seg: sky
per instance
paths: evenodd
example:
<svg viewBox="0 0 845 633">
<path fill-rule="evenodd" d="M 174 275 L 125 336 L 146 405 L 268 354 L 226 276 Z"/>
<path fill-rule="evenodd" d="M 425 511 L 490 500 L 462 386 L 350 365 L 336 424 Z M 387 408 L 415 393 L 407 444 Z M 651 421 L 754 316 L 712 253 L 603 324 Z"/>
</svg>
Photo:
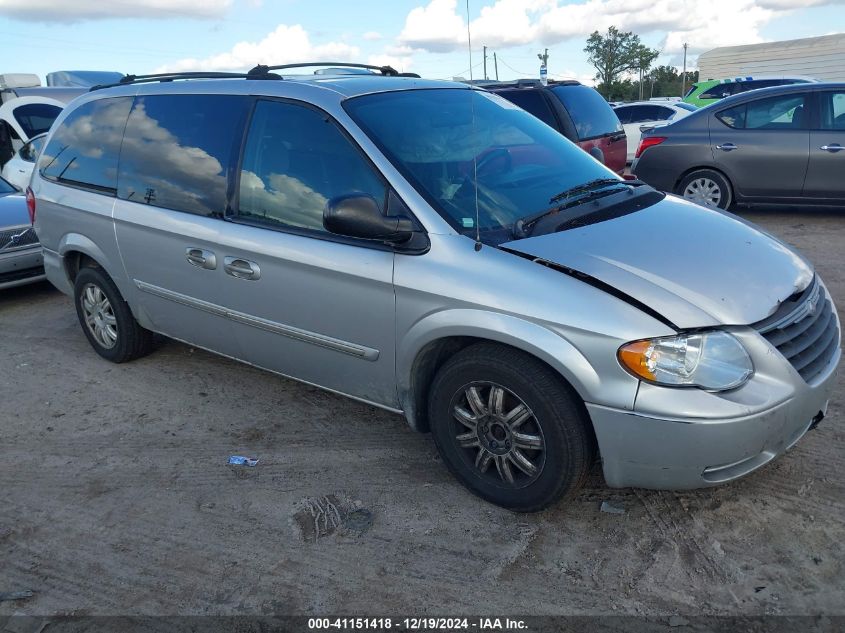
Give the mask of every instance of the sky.
<svg viewBox="0 0 845 633">
<path fill-rule="evenodd" d="M 483 77 L 483 46 L 487 45 L 487 77 L 505 79 L 539 76 L 538 54 L 549 48 L 549 77 L 578 79 L 591 84 L 595 73 L 582 49 L 590 32 L 612 26 L 638 34 L 643 43 L 662 52 L 655 64 L 683 65 L 683 42 L 688 43 L 688 68 L 695 69 L 698 54 L 717 46 L 747 44 L 845 32 L 845 0 L 468 0 L 471 50 L 467 40 L 467 0 L 358 1 L 340 0 L 0 0 L 0 72 L 31 72 L 43 77 L 54 70 L 111 70 L 135 74 L 184 70 L 247 70 L 259 62 L 270 65 L 306 61 L 347 61 L 389 65 L 430 78 Z"/>
</svg>

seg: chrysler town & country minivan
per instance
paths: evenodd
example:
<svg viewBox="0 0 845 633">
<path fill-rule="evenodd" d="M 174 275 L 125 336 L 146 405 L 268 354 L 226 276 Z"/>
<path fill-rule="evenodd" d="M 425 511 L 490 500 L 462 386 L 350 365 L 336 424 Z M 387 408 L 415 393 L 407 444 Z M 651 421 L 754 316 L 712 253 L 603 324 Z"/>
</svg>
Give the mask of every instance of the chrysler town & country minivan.
<svg viewBox="0 0 845 633">
<path fill-rule="evenodd" d="M 40 156 L 28 196 L 49 280 L 73 298 L 82 329 L 98 355 L 118 363 L 149 353 L 153 331 L 402 414 L 415 430 L 430 431 L 446 465 L 464 485 L 490 502 L 521 511 L 537 510 L 574 493 L 598 455 L 608 485 L 682 489 L 718 484 L 748 474 L 787 450 L 825 415 L 841 353 L 839 323 L 830 295 L 810 263 L 789 247 L 732 215 L 665 195 L 638 181 L 624 181 L 542 122 L 499 96 L 468 85 L 402 76 L 386 66 L 373 75 L 282 77 L 263 65 L 244 75 L 220 73 L 134 77 L 79 98 L 60 115 Z"/>
</svg>

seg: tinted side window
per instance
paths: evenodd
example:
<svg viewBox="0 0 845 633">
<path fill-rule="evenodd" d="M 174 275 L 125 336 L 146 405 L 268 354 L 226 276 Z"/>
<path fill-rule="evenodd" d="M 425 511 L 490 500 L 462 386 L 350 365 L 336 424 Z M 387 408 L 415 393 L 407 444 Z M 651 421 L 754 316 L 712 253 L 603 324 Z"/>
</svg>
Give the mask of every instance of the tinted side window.
<svg viewBox="0 0 845 633">
<path fill-rule="evenodd" d="M 821 111 L 820 124 L 820 129 L 827 130 L 845 130 L 845 91 L 837 92 L 819 92 Z"/>
<path fill-rule="evenodd" d="M 804 113 L 805 95 L 799 94 L 786 95 L 761 99 L 722 110 L 715 116 L 727 126 L 738 129 L 806 129 L 807 125 Z"/>
<path fill-rule="evenodd" d="M 633 106 L 634 113 L 631 117 L 631 122 L 636 123 L 641 123 L 659 121 L 669 117 L 663 115 L 663 110 L 668 110 L 670 115 L 672 111 L 659 106 L 647 105 L 643 105 L 641 106 Z"/>
<path fill-rule="evenodd" d="M 237 217 L 278 226 L 324 231 L 322 217 L 326 202 L 335 196 L 356 192 L 372 195 L 383 207 L 387 188 L 360 152 L 326 115 L 307 107 L 283 102 L 259 101 L 255 109 L 248 135 L 241 171 Z"/>
<path fill-rule="evenodd" d="M 622 107 L 618 107 L 613 109 L 622 124 L 627 124 L 632 122 L 632 117 L 634 113 L 634 107 L 626 106 Z"/>
<path fill-rule="evenodd" d="M 727 83 L 720 83 L 707 90 L 707 91 L 700 95 L 699 99 L 721 99 L 736 93 L 739 92 L 739 84 L 734 82 L 729 82 Z"/>
<path fill-rule="evenodd" d="M 49 104 L 32 103 L 17 107 L 13 111 L 13 115 L 26 134 L 27 138 L 40 134 L 49 130 L 52 124 L 60 113 L 62 108 L 58 106 Z"/>
<path fill-rule="evenodd" d="M 520 90 L 507 90 L 497 92 L 499 94 L 533 115 L 548 125 L 556 129 L 558 125 L 550 108 L 543 95 L 539 90 L 527 89 Z"/>
<path fill-rule="evenodd" d="M 745 122 L 746 129 L 806 129 L 804 110 L 805 97 L 801 94 L 792 94 L 762 99 L 748 103 Z"/>
<path fill-rule="evenodd" d="M 781 85 L 788 82 L 776 79 L 769 80 L 756 80 L 744 82 L 741 82 L 740 87 L 741 87 L 740 92 L 743 92 L 756 89 Z"/>
<path fill-rule="evenodd" d="M 675 115 L 675 111 L 670 108 L 665 107 L 661 106 L 656 106 L 657 112 L 657 117 L 655 120 L 663 121 L 661 120 L 667 120 L 671 118 Z"/>
<path fill-rule="evenodd" d="M 613 110 L 600 94 L 593 88 L 581 85 L 553 86 L 552 91 L 563 103 L 575 124 L 579 140 L 583 140 L 600 136 L 612 134 L 622 130 L 622 126 Z"/>
<path fill-rule="evenodd" d="M 123 131 L 132 103 L 132 97 L 116 97 L 96 100 L 83 104 L 71 112 L 53 134 L 39 161 L 40 174 L 46 179 L 74 186 L 91 189 L 112 195 L 116 194 L 116 186 L 118 159 Z"/>
<path fill-rule="evenodd" d="M 227 188 L 230 172 L 236 164 L 245 123 L 251 101 L 249 97 L 233 95 L 153 95 L 137 97 L 128 119 L 120 159 L 118 196 L 123 199 L 201 215 L 222 217 L 227 207 Z"/>
</svg>

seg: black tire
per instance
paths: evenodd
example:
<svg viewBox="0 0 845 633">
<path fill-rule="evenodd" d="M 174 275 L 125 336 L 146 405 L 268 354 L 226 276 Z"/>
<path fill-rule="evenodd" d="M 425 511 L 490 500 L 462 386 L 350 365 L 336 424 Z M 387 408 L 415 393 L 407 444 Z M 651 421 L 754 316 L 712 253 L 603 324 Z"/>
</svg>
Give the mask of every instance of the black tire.
<svg viewBox="0 0 845 633">
<path fill-rule="evenodd" d="M 149 354 L 152 349 L 153 334 L 139 325 L 110 277 L 100 268 L 87 267 L 80 270 L 74 283 L 74 298 L 78 319 L 86 336 L 94 349 L 100 356 L 114 363 L 126 362 Z M 100 309 L 92 320 L 96 321 L 89 326 L 85 304 L 92 296 L 98 298 L 102 296 L 109 302 L 98 305 L 107 306 L 105 310 Z M 107 345 L 112 334 L 103 334 L 102 324 L 106 323 L 106 317 L 109 321 L 109 331 L 113 331 L 114 339 L 111 346 Z"/>
<path fill-rule="evenodd" d="M 435 443 L 446 465 L 459 481 L 480 497 L 504 508 L 524 512 L 538 511 L 563 498 L 570 498 L 583 483 L 593 462 L 595 453 L 594 440 L 585 411 L 577 395 L 556 372 L 537 359 L 516 349 L 492 343 L 479 343 L 464 349 L 447 361 L 437 373 L 429 393 L 429 419 Z M 480 417 L 468 398 L 472 387 L 483 402 L 486 393 L 489 415 Z M 531 416 L 511 426 L 505 420 L 506 414 L 518 411 L 522 404 Z M 518 464 L 516 453 L 520 453 L 537 470 L 533 475 Z M 476 423 L 458 421 L 457 407 L 474 415 Z M 478 437 L 476 446 L 461 446 L 461 441 L 471 444 L 473 432 Z M 542 448 L 527 448 L 526 437 L 534 445 L 541 439 Z M 507 481 L 501 462 L 505 462 L 513 480 Z M 500 399 L 492 396 L 493 387 L 504 390 Z M 514 421 L 528 414 L 523 411 Z M 497 411 L 503 415 L 499 417 L 491 414 Z"/>
<path fill-rule="evenodd" d="M 725 210 L 729 209 L 733 202 L 733 193 L 731 184 L 725 176 L 717 171 L 706 169 L 701 169 L 692 172 L 683 178 L 676 189 L 676 193 L 682 197 L 705 206 L 713 206 Z M 688 188 L 693 189 L 701 189 L 701 187 L 695 187 L 697 182 L 706 182 L 714 184 L 719 197 L 718 201 L 711 204 L 705 204 L 703 200 L 699 200 L 691 197 Z"/>
</svg>

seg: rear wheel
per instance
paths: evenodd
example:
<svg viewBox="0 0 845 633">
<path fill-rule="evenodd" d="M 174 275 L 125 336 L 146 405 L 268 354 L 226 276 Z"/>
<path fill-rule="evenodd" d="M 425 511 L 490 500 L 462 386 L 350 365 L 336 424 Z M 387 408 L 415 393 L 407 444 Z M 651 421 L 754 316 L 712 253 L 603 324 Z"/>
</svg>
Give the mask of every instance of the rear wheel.
<svg viewBox="0 0 845 633">
<path fill-rule="evenodd" d="M 677 193 L 686 199 L 706 207 L 728 209 L 732 202 L 732 188 L 727 179 L 721 173 L 711 170 L 697 170 L 687 175 L 679 184 Z"/>
<path fill-rule="evenodd" d="M 74 288 L 75 305 L 79 320 L 85 334 L 95 351 L 104 358 L 116 363 L 122 363 L 148 354 L 152 348 L 152 333 L 139 325 L 110 277 L 101 268 L 83 268 L 76 277 Z"/>
<path fill-rule="evenodd" d="M 581 485 L 592 462 L 594 449 L 586 418 L 576 396 L 555 372 L 538 360 L 520 351 L 494 344 L 482 343 L 464 349 L 447 362 L 437 374 L 430 391 L 429 412 L 434 440 L 447 466 L 462 483 L 476 494 L 493 503 L 516 511 L 536 511 L 574 493 Z"/>
</svg>

